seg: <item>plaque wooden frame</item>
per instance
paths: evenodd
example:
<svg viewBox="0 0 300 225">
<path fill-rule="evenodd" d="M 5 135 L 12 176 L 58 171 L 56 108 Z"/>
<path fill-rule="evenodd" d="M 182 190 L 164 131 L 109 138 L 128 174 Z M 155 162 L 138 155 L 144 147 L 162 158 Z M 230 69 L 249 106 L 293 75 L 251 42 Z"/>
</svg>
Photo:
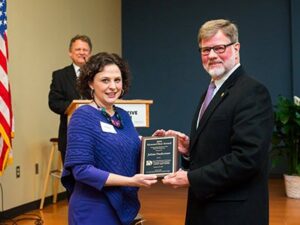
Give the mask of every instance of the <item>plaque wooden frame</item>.
<svg viewBox="0 0 300 225">
<path fill-rule="evenodd" d="M 177 140 L 176 136 L 167 136 L 163 137 L 143 137 L 142 140 L 141 158 L 140 167 L 140 173 L 145 174 L 153 174 L 159 176 L 157 177 L 162 177 L 170 173 L 176 172 L 178 168 L 178 157 L 177 144 Z"/>
</svg>

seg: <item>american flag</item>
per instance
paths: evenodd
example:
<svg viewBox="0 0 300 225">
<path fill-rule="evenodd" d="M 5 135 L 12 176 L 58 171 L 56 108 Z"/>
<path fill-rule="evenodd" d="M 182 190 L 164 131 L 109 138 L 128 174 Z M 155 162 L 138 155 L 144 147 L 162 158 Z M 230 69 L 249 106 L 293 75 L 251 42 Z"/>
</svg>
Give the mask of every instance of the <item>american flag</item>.
<svg viewBox="0 0 300 225">
<path fill-rule="evenodd" d="M 1 176 L 5 168 L 8 163 L 12 162 L 12 144 L 11 139 L 13 135 L 13 119 L 11 103 L 11 98 L 10 87 L 7 74 L 8 49 L 7 40 L 7 25 L 6 4 L 6 0 L 0 0 L 0 174 Z"/>
</svg>

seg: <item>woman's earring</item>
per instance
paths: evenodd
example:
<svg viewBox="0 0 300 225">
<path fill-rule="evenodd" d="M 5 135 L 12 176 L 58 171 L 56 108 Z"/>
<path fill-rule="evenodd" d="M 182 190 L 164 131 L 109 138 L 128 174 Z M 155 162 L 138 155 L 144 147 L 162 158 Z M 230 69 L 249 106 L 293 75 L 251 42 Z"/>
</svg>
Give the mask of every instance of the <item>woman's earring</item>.
<svg viewBox="0 0 300 225">
<path fill-rule="evenodd" d="M 121 91 L 121 93 L 120 97 L 122 97 L 123 96 L 125 92 L 123 88 Z"/>
<path fill-rule="evenodd" d="M 95 93 L 94 89 L 91 89 L 91 93 L 90 93 L 92 98 L 94 98 L 94 91 Z"/>
</svg>

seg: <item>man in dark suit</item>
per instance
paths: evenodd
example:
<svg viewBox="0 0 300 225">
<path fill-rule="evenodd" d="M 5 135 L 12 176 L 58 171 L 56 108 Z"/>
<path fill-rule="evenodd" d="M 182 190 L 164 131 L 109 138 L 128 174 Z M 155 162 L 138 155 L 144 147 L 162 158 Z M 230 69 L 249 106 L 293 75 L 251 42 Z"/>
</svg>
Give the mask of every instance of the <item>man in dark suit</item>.
<svg viewBox="0 0 300 225">
<path fill-rule="evenodd" d="M 80 69 L 85 63 L 91 55 L 92 48 L 92 44 L 90 38 L 85 35 L 77 35 L 71 39 L 69 46 L 69 56 L 72 60 L 72 64 L 61 69 L 54 71 L 52 77 L 52 82 L 50 86 L 50 90 L 48 98 L 48 103 L 51 110 L 56 113 L 60 115 L 60 121 L 58 139 L 58 148 L 61 153 L 63 163 L 64 162 L 65 156 L 66 147 L 67 139 L 67 116 L 65 112 L 67 108 L 74 99 L 78 99 L 82 98 L 77 90 L 76 85 L 76 80 L 80 73 Z"/>
<path fill-rule="evenodd" d="M 185 170 L 181 169 L 175 173 L 167 175 L 163 180 L 164 184 L 176 187 L 188 187 L 188 199 L 185 225 L 268 225 L 268 152 L 270 145 L 273 127 L 273 113 L 271 101 L 268 91 L 263 85 L 248 76 L 240 64 L 238 33 L 236 25 L 227 20 L 220 19 L 207 22 L 199 29 L 198 40 L 202 62 L 205 69 L 211 77 L 211 86 L 202 97 L 196 110 L 191 129 L 190 137 L 180 132 L 172 130 L 167 131 L 159 130 L 153 134 L 157 136 L 174 135 L 178 136 L 178 149 L 182 154 L 182 163 Z M 210 104 L 206 101 L 211 98 Z"/>
</svg>

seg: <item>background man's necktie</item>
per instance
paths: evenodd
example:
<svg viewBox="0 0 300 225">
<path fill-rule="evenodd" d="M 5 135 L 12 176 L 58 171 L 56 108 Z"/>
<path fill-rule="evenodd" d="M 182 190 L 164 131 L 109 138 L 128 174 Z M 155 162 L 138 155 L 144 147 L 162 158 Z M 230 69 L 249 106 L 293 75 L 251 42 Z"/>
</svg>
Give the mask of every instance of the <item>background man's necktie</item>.
<svg viewBox="0 0 300 225">
<path fill-rule="evenodd" d="M 79 77 L 80 73 L 80 67 L 76 72 L 77 79 Z"/>
</svg>

